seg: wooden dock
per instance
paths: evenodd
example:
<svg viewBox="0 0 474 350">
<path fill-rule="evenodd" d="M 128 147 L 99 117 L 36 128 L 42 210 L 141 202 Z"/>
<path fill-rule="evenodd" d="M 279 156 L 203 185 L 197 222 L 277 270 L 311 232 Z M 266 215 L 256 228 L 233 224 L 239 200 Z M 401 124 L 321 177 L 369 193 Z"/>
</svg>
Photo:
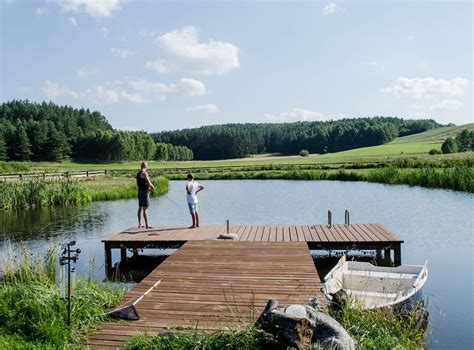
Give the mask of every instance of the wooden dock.
<svg viewBox="0 0 474 350">
<path fill-rule="evenodd" d="M 403 241 L 381 224 L 336 224 L 334 225 L 293 225 L 289 226 L 273 225 L 230 225 L 229 231 L 238 235 L 237 241 L 258 242 L 282 242 L 286 243 L 299 242 L 305 242 L 311 250 L 382 250 L 388 255 L 393 250 L 393 261 L 396 266 L 401 265 L 401 245 Z M 182 227 L 158 227 L 147 230 L 143 229 L 131 228 L 102 240 L 105 250 L 105 264 L 108 275 L 112 266 L 112 249 L 121 249 L 122 261 L 126 256 L 126 249 L 160 248 L 179 247 L 189 241 L 217 240 L 219 234 L 227 232 L 227 226 L 204 226 L 193 229 Z"/>
<path fill-rule="evenodd" d="M 300 236 L 298 229 L 276 230 L 269 230 L 268 234 L 257 226 L 233 226 L 233 231 L 239 232 L 246 237 L 239 241 L 212 240 L 226 227 L 203 228 L 192 230 L 185 230 L 160 228 L 153 230 L 160 235 L 149 236 L 150 231 L 133 231 L 113 236 L 104 241 L 110 246 L 116 247 L 121 243 L 135 242 L 137 247 L 151 241 L 185 241 L 177 252 L 169 257 L 125 296 L 123 305 L 129 305 L 155 283 L 161 281 L 157 286 L 136 305 L 141 320 L 102 323 L 89 340 L 91 348 L 112 349 L 123 346 L 131 337 L 145 332 L 150 335 L 177 329 L 198 329 L 213 331 L 227 327 L 238 329 L 254 323 L 264 308 L 268 300 L 272 298 L 278 300 L 281 305 L 296 303 L 307 304 L 309 299 L 315 297 L 323 301 L 320 279 L 309 251 L 304 232 Z M 275 233 L 275 240 L 270 240 L 270 232 Z M 277 240 L 279 231 L 281 235 L 281 242 Z"/>
</svg>

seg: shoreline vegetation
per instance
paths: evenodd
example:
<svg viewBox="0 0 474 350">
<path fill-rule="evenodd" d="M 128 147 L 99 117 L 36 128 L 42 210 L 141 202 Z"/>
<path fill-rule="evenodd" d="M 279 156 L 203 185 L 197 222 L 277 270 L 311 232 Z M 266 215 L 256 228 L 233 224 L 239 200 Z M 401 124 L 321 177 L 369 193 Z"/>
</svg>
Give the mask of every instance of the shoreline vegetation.
<svg viewBox="0 0 474 350">
<path fill-rule="evenodd" d="M 32 178 L 18 181 L 0 182 L 0 210 L 18 208 L 25 208 L 88 203 L 94 201 L 133 198 L 137 196 L 137 190 L 134 178 L 115 177 L 105 176 L 85 180 L 69 179 L 65 178 L 57 179 Z M 165 194 L 168 190 L 168 179 L 161 177 L 153 178 L 155 189 L 151 194 L 152 196 Z"/>
<path fill-rule="evenodd" d="M 57 252 L 50 250 L 43 256 L 34 255 L 23 246 L 15 250 L 9 245 L 6 259 L 2 263 L 0 271 L 0 335 L 0 347 L 11 349 L 35 349 L 86 348 L 87 335 L 92 331 L 97 323 L 109 320 L 105 313 L 108 309 L 118 306 L 124 294 L 124 290 L 110 284 L 98 283 L 91 278 L 78 276 L 72 306 L 72 323 L 70 328 L 67 327 L 67 309 L 66 302 L 60 298 L 60 290 L 57 280 Z M 422 349 L 424 342 L 424 330 L 414 330 L 415 317 L 402 317 L 390 309 L 367 311 L 345 305 L 339 310 L 329 312 L 349 333 L 356 341 L 357 349 L 386 349 L 391 348 Z M 261 332 L 254 325 L 240 330 L 224 329 L 210 335 L 196 329 L 179 329 L 167 335 L 150 336 L 145 334 L 133 338 L 125 345 L 128 350 L 168 349 L 260 349 Z"/>
<path fill-rule="evenodd" d="M 109 284 L 99 284 L 91 278 L 77 277 L 76 282 L 75 294 L 72 304 L 71 326 L 67 327 L 67 302 L 60 298 L 60 290 L 57 280 L 57 252 L 50 250 L 43 256 L 34 256 L 24 246 L 14 251 L 10 244 L 6 258 L 0 271 L 0 349 L 49 349 L 86 348 L 85 344 L 87 333 L 91 331 L 95 323 L 108 319 L 105 313 L 108 309 L 117 306 L 123 297 L 124 291 Z"/>
</svg>

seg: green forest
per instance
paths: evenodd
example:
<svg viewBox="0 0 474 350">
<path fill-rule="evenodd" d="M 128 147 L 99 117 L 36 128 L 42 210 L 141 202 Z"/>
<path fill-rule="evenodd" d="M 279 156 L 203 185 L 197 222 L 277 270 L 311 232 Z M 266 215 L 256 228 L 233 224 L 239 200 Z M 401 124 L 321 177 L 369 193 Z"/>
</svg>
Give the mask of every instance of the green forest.
<svg viewBox="0 0 474 350">
<path fill-rule="evenodd" d="M 205 160 L 239 158 L 262 153 L 276 153 L 296 155 L 302 150 L 307 150 L 311 153 L 321 154 L 384 144 L 398 137 L 417 133 L 441 126 L 433 120 L 408 120 L 392 117 L 375 117 L 371 118 L 348 118 L 335 121 L 282 123 L 278 124 L 262 123 L 232 124 L 205 126 L 198 128 L 164 132 L 153 134 L 155 141 L 183 145 L 193 150 L 194 159 Z"/>
<path fill-rule="evenodd" d="M 69 106 L 59 106 L 53 103 L 38 103 L 17 100 L 5 103 L 0 106 L 0 160 L 39 161 L 59 161 L 71 158 L 78 160 L 114 161 L 149 160 L 193 160 L 193 152 L 187 147 L 161 143 L 156 144 L 152 136 L 144 131 L 128 131 L 114 130 L 103 115 L 96 111 L 92 112 L 88 109 L 76 109 Z"/>
<path fill-rule="evenodd" d="M 229 124 L 209 126 L 150 134 L 144 131 L 129 131 L 115 130 L 101 113 L 82 108 L 78 109 L 68 106 L 59 106 L 51 102 L 34 103 L 29 101 L 16 100 L 0 105 L 0 160 L 35 161 L 60 161 L 66 159 L 112 162 L 142 160 L 183 161 L 195 159 L 206 160 L 239 158 L 262 153 L 300 154 L 302 150 L 320 154 L 383 144 L 389 142 L 399 136 L 404 136 L 421 132 L 441 126 L 433 120 L 408 120 L 392 117 L 348 118 L 334 121 L 285 123 L 277 124 L 263 123 Z"/>
</svg>

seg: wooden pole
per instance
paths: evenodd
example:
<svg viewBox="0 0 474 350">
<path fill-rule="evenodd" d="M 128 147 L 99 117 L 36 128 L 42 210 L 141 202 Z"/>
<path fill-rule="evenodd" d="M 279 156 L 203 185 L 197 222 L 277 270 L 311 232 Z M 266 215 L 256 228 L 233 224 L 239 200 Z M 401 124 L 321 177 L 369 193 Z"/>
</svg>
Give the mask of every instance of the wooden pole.
<svg viewBox="0 0 474 350">
<path fill-rule="evenodd" d="M 105 242 L 104 246 L 105 252 L 105 273 L 107 277 L 110 277 L 112 274 L 112 255 L 111 248 Z"/>
<path fill-rule="evenodd" d="M 396 266 L 400 266 L 401 264 L 401 246 L 402 245 L 398 244 L 394 246 L 394 265 Z"/>
<path fill-rule="evenodd" d="M 125 247 L 121 247 L 121 261 L 124 262 L 125 262 L 127 258 L 127 254 L 126 249 Z"/>
</svg>

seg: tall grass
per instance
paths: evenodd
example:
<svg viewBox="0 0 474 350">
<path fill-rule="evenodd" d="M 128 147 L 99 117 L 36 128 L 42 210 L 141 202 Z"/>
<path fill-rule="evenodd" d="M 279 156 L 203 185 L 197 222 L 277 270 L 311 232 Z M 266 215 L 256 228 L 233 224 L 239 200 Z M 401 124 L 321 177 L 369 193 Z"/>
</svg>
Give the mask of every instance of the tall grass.
<svg viewBox="0 0 474 350">
<path fill-rule="evenodd" d="M 111 200 L 129 198 L 133 198 L 137 196 L 137 188 L 134 179 L 130 178 L 100 177 L 87 180 L 79 180 L 63 178 L 54 180 L 54 179 L 35 178 L 18 181 L 4 182 L 0 182 L 0 209 L 37 207 L 61 205 L 78 204 L 101 200 Z M 168 180 L 164 178 L 158 178 L 154 180 L 155 190 L 152 195 L 162 195 L 168 191 Z"/>
<path fill-rule="evenodd" d="M 359 307 L 352 307 L 346 304 L 339 310 L 332 313 L 332 315 L 348 332 L 354 339 L 359 349 L 423 349 L 424 339 L 424 330 L 415 330 L 416 320 L 416 312 L 403 317 L 391 309 L 387 308 L 372 310 L 363 310 Z"/>
<path fill-rule="evenodd" d="M 91 200 L 82 184 L 75 180 L 66 179 L 56 180 L 43 179 L 38 178 L 19 181 L 5 182 L 0 182 L 0 209 L 13 208 L 21 208 L 45 206 L 73 204 L 87 202 Z"/>
<path fill-rule="evenodd" d="M 196 174 L 200 180 L 231 180 L 254 179 L 316 180 L 359 181 L 364 181 L 388 184 L 404 184 L 412 186 L 417 186 L 433 188 L 441 188 L 474 193 L 474 167 L 467 164 L 459 163 L 452 167 L 440 167 L 400 168 L 392 166 L 363 170 L 348 170 L 344 169 L 336 170 L 282 170 L 248 171 L 202 172 Z M 184 176 L 175 173 L 166 176 L 172 180 L 181 180 Z"/>
<path fill-rule="evenodd" d="M 123 295 L 122 291 L 106 285 L 101 286 L 89 279 L 78 278 L 76 286 L 76 293 L 72 303 L 72 311 L 71 326 L 67 327 L 67 310 L 66 302 L 60 298 L 60 290 L 56 281 L 57 256 L 53 251 L 49 251 L 44 257 L 34 256 L 23 247 L 17 254 L 10 248 L 0 272 L 0 349 L 61 349 L 71 346 L 75 348 L 80 347 L 84 344 L 86 334 L 91 328 L 93 324 L 106 319 L 104 311 L 109 308 L 118 305 Z"/>
<path fill-rule="evenodd" d="M 375 310 L 363 310 L 359 308 L 353 308 L 346 304 L 339 311 L 334 311 L 330 314 L 342 325 L 355 340 L 357 349 L 422 349 L 424 342 L 424 330 L 415 330 L 416 319 L 415 314 L 402 317 L 390 308 Z M 202 331 L 196 330 L 189 333 L 180 333 L 151 336 L 144 334 L 132 338 L 126 345 L 126 350 L 146 350 L 177 349 L 191 350 L 232 349 L 259 349 L 262 342 L 262 332 L 253 325 L 244 330 L 223 330 L 210 335 Z"/>
<path fill-rule="evenodd" d="M 259 349 L 259 340 L 260 334 L 254 326 L 241 331 L 235 330 L 224 330 L 208 335 L 202 331 L 196 330 L 190 333 L 182 333 L 165 335 L 149 336 L 145 334 L 133 338 L 126 344 L 125 349 L 130 350 L 209 350 L 215 349 L 244 350 Z"/>
</svg>

